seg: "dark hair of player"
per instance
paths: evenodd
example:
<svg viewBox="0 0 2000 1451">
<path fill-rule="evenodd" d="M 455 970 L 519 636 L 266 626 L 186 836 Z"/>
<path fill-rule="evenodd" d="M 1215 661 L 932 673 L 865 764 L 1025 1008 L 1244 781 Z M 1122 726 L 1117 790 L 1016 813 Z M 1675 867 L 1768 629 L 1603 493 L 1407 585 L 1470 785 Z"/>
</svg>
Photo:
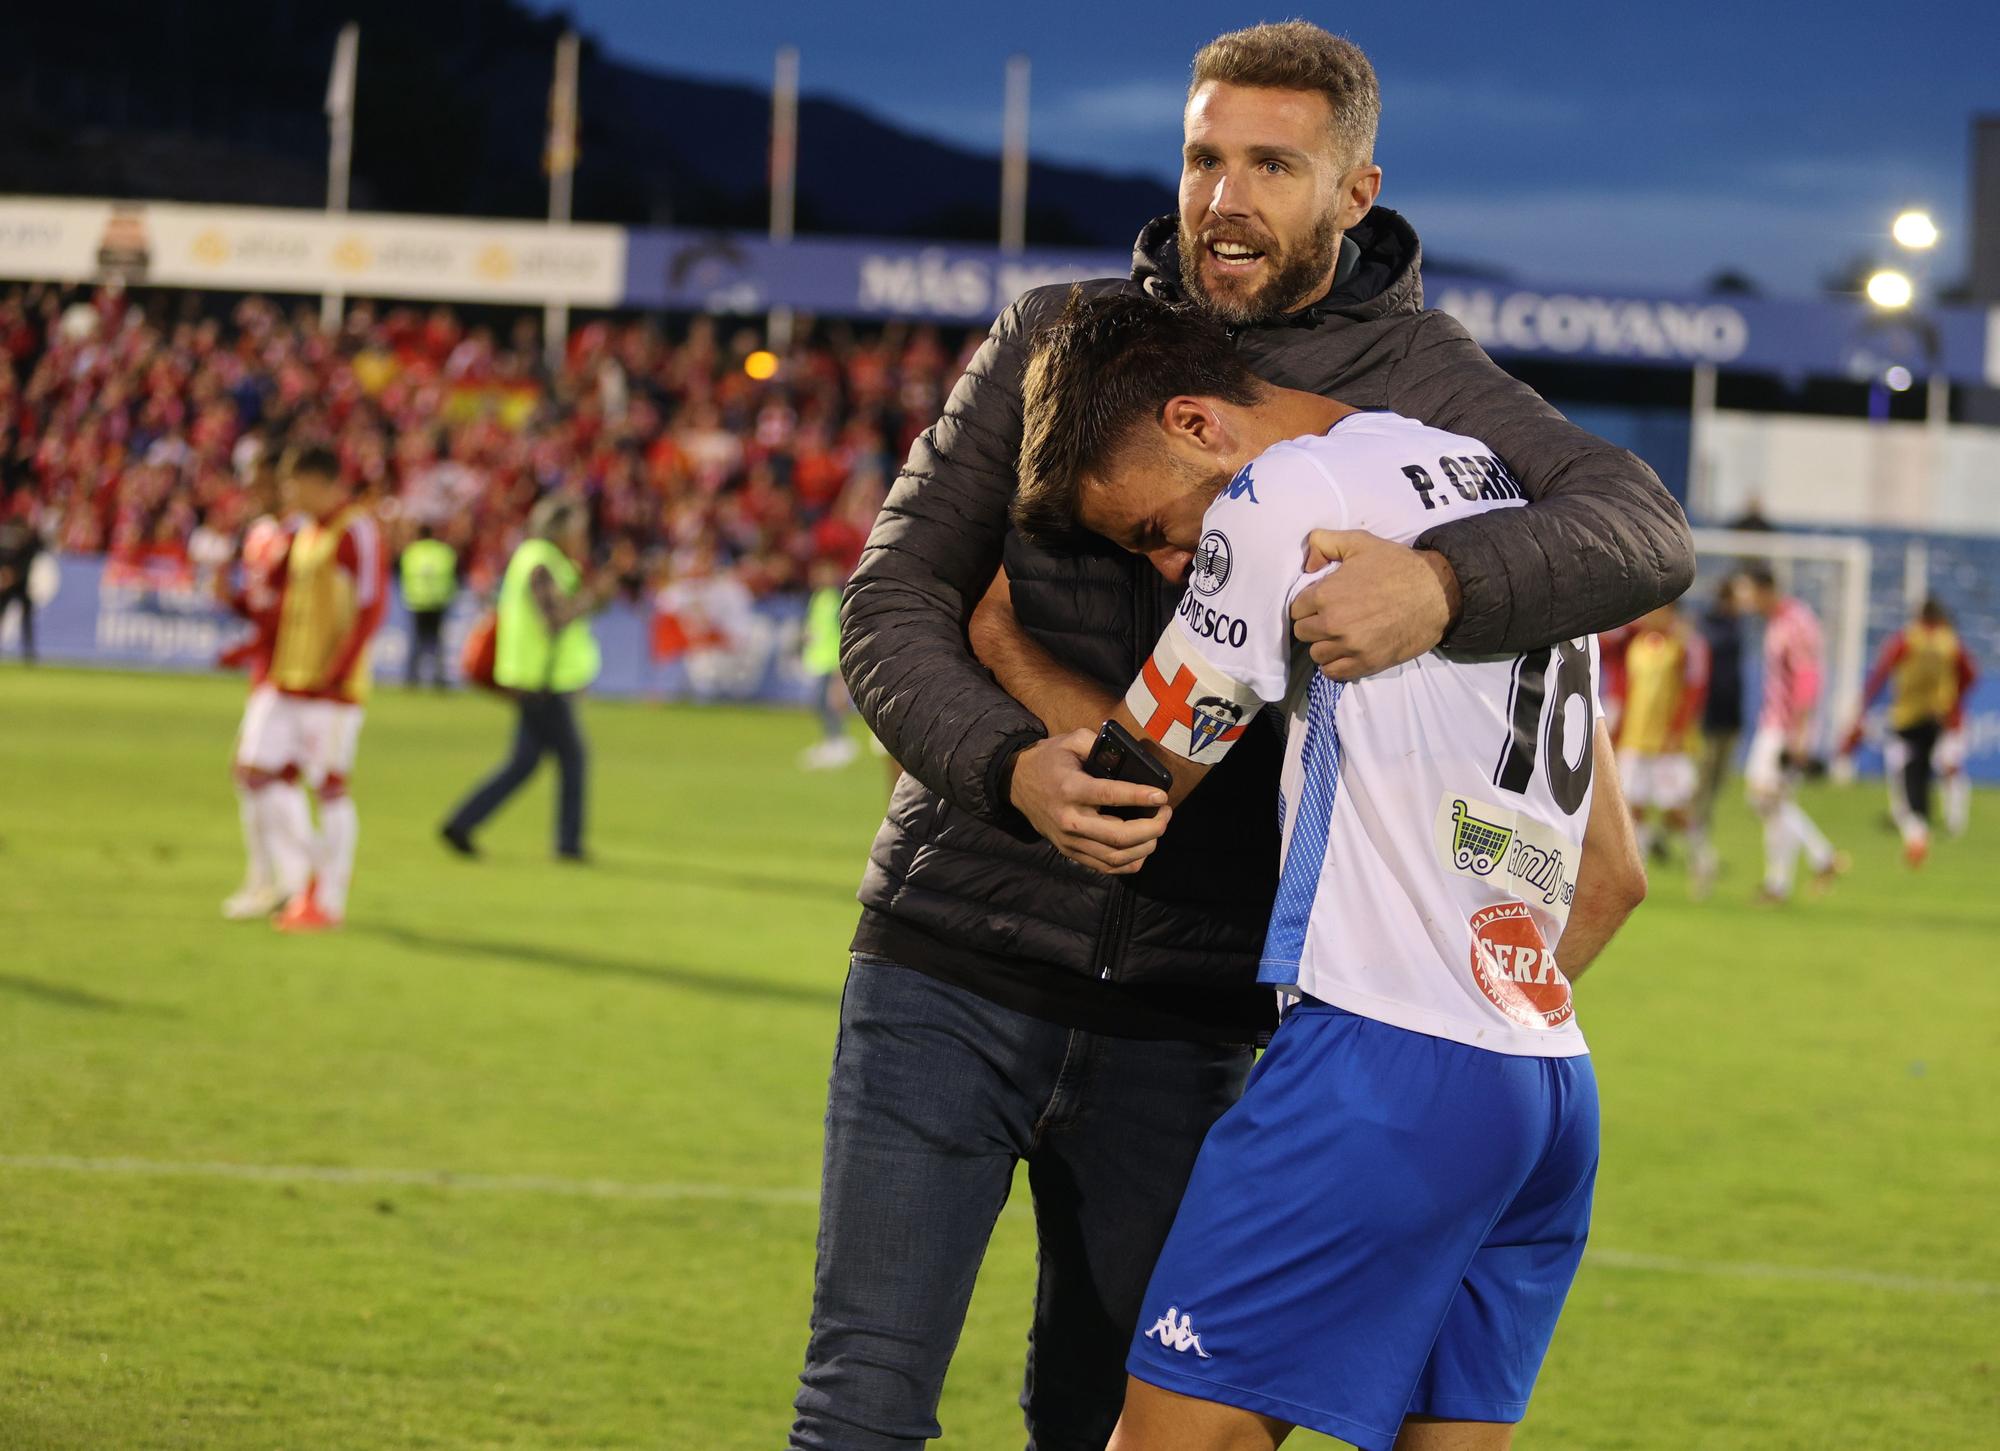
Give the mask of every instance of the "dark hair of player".
<svg viewBox="0 0 2000 1451">
<path fill-rule="evenodd" d="M 1739 576 L 1761 590 L 1774 590 L 1776 586 L 1776 577 L 1770 563 L 1759 560 L 1745 564 L 1739 572 Z"/>
<path fill-rule="evenodd" d="M 1952 622 L 1951 614 L 1941 601 L 1934 596 L 1925 598 L 1919 610 L 1919 618 L 1923 623 L 1933 626 L 1949 626 Z"/>
<path fill-rule="evenodd" d="M 1320 92 L 1329 102 L 1334 143 L 1344 167 L 1370 162 L 1380 116 L 1380 95 L 1377 77 L 1365 54 L 1353 43 L 1303 19 L 1259 25 L 1221 35 L 1202 48 L 1195 57 L 1189 95 L 1210 81 L 1252 88 Z"/>
<path fill-rule="evenodd" d="M 1265 388 L 1244 363 L 1221 325 L 1202 312 L 1130 292 L 1089 298 L 1075 286 L 1060 317 L 1033 336 L 1023 384 L 1023 429 L 1018 486 L 1010 514 L 1016 527 L 1029 538 L 1056 540 L 1076 529 L 1081 488 L 1138 425 L 1157 419 L 1166 403 L 1179 396 L 1214 398 L 1244 407 L 1256 402 Z"/>
<path fill-rule="evenodd" d="M 285 467 L 287 472 L 293 475 L 308 475 L 335 481 L 341 477 L 338 455 L 331 448 L 317 444 L 296 445 L 286 454 Z"/>
</svg>

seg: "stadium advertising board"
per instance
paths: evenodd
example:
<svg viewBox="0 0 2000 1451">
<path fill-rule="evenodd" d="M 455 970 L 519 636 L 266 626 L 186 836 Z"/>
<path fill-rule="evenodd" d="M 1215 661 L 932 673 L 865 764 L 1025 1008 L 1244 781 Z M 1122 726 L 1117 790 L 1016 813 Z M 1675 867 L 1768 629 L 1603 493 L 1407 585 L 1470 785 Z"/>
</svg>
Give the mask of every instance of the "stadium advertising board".
<svg viewBox="0 0 2000 1451">
<path fill-rule="evenodd" d="M 123 280 L 133 284 L 481 302 L 613 306 L 619 302 L 625 279 L 625 230 L 606 226 L 552 227 L 540 224 L 359 213 L 334 214 L 290 209 L 0 198 L 0 276 L 67 281 Z"/>
<path fill-rule="evenodd" d="M 1863 303 L 1835 299 L 1777 300 L 1737 296 L 1700 297 L 1538 289 L 1431 274 L 1425 281 L 1430 304 L 1454 315 L 1491 354 L 1564 360 L 1680 367 L 1703 364 L 1742 371 L 1857 378 L 1879 377 L 1890 365 L 1901 364 L 1922 378 L 1936 365 L 1958 381 L 1995 383 L 2000 355 L 1989 357 L 1988 329 L 2000 324 L 1986 310 L 1964 307 L 1936 309 L 1924 320 L 1885 317 Z"/>
<path fill-rule="evenodd" d="M 839 317 L 912 319 L 980 326 L 1032 287 L 1129 273 L 1130 254 L 1111 250 L 1037 249 L 1008 256 L 991 247 L 886 240 L 803 238 L 779 245 L 757 234 L 349 213 L 31 197 L 0 197 L 0 278 L 89 282 L 112 278 L 168 286 L 483 302 L 615 306 L 751 315 L 777 306 Z M 1429 302 L 1456 317 L 1496 356 L 1678 368 L 1701 366 L 1798 376 L 1874 377 L 1898 363 L 1920 378 L 1938 370 L 1959 382 L 2000 386 L 2000 309 L 1955 306 L 1887 316 L 1858 301 L 1688 295 L 1521 284 L 1432 271 L 1425 278 Z"/>
<path fill-rule="evenodd" d="M 1425 279 L 1428 301 L 1456 317 L 1494 355 L 1682 368 L 1705 364 L 1740 370 L 1823 376 L 1876 376 L 1896 362 L 1922 377 L 1931 357 L 1957 381 L 2000 383 L 2000 321 L 2000 311 L 1961 307 L 1933 310 L 1924 324 L 1886 320 L 1863 304 L 1836 300 L 1775 300 L 1741 296 L 1707 297 L 1525 286 L 1433 271 Z M 987 322 L 1022 293 L 1038 285 L 1129 274 L 1130 255 L 1111 251 L 1032 250 L 1009 258 L 990 248 L 879 240 L 802 239 L 781 245 L 751 234 L 635 229 L 627 250 L 627 303 L 681 311 L 754 314 L 776 306 L 846 317 L 901 317 L 970 324 Z"/>
<path fill-rule="evenodd" d="M 71 664 L 187 672 L 212 671 L 223 649 L 243 638 L 248 628 L 215 600 L 212 589 L 183 564 L 125 565 L 94 557 L 43 555 L 31 586 L 39 605 L 36 622 L 38 652 L 44 660 Z M 798 665 L 805 604 L 793 596 L 753 602 L 722 631 L 674 648 L 663 648 L 658 612 L 651 606 L 617 602 L 593 620 L 602 651 L 603 670 L 591 693 L 629 698 L 804 704 L 810 687 Z M 380 680 L 402 679 L 411 635 L 409 618 L 395 598 L 374 647 L 374 672 Z M 478 609 L 463 599 L 446 624 L 446 657 L 453 662 Z M 19 648 L 19 616 L 11 611 L 0 628 L 0 650 L 12 656 Z"/>
<path fill-rule="evenodd" d="M 986 324 L 1018 296 L 1033 288 L 1129 271 L 1130 257 L 1094 251 L 1042 249 L 1008 257 L 989 247 L 934 245 L 901 241 L 861 241 L 807 238 L 780 244 L 749 234 L 636 228 L 628 244 L 626 299 L 631 305 L 675 310 L 750 314 L 779 306 L 843 317 L 899 317 L 971 324 Z"/>
</svg>

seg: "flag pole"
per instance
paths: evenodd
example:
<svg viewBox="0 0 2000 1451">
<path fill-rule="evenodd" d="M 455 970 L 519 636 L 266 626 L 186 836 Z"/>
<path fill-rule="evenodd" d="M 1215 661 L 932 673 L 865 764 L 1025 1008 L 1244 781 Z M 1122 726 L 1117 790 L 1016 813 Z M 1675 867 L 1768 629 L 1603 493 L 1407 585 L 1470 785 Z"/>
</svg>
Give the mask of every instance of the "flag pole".
<svg viewBox="0 0 2000 1451">
<path fill-rule="evenodd" d="M 1030 60 L 1025 54 L 1011 56 L 1006 64 L 1000 211 L 1000 247 L 1003 254 L 1016 255 L 1024 249 L 1028 176 L 1028 139 Z"/>
<path fill-rule="evenodd" d="M 771 183 L 769 241 L 781 245 L 791 241 L 794 229 L 796 194 L 799 52 L 796 46 L 781 46 L 776 55 L 772 100 Z M 773 308 L 767 316 L 767 346 L 782 357 L 790 347 L 793 319 L 790 307 Z"/>
<path fill-rule="evenodd" d="M 579 38 L 574 31 L 567 31 L 558 39 L 549 112 L 549 129 L 545 161 L 550 176 L 549 221 L 552 227 L 567 227 L 572 219 L 573 185 L 578 139 L 578 88 Z M 568 303 L 553 299 L 546 304 L 544 326 L 545 362 L 552 376 L 560 371 L 566 352 L 569 324 Z"/>
<path fill-rule="evenodd" d="M 328 189 L 326 211 L 333 216 L 348 211 L 352 152 L 355 86 L 359 30 L 358 22 L 347 22 L 338 34 L 324 107 L 329 124 Z M 340 327 L 344 310 L 344 294 L 333 290 L 322 296 L 321 327 L 330 333 Z"/>
</svg>

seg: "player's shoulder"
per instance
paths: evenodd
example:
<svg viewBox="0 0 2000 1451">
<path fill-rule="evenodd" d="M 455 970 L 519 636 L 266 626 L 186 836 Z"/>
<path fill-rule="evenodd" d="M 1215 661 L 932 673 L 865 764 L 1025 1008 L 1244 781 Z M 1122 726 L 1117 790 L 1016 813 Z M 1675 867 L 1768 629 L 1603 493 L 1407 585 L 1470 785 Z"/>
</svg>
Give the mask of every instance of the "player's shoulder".
<svg viewBox="0 0 2000 1451">
<path fill-rule="evenodd" d="M 1311 437 L 1275 443 L 1240 468 L 1210 503 L 1203 517 L 1206 530 L 1230 532 L 1245 541 L 1264 539 L 1288 547 L 1302 536 L 1301 530 L 1316 527 L 1341 527 L 1339 496 L 1326 470 L 1315 461 L 1307 447 Z"/>
</svg>

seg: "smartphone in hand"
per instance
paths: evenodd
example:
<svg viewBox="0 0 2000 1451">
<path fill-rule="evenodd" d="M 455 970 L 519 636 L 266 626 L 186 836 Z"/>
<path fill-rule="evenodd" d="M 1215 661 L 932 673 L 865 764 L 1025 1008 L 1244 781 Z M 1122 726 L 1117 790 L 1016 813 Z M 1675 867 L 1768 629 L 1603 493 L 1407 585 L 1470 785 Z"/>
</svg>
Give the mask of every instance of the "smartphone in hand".
<svg viewBox="0 0 2000 1451">
<path fill-rule="evenodd" d="M 1084 764 L 1085 772 L 1095 778 L 1119 781 L 1171 791 L 1172 778 L 1168 770 L 1150 755 L 1139 740 L 1115 720 L 1106 720 Z M 1149 818 L 1157 814 L 1157 807 L 1101 807 L 1105 814 L 1127 820 Z"/>
</svg>

